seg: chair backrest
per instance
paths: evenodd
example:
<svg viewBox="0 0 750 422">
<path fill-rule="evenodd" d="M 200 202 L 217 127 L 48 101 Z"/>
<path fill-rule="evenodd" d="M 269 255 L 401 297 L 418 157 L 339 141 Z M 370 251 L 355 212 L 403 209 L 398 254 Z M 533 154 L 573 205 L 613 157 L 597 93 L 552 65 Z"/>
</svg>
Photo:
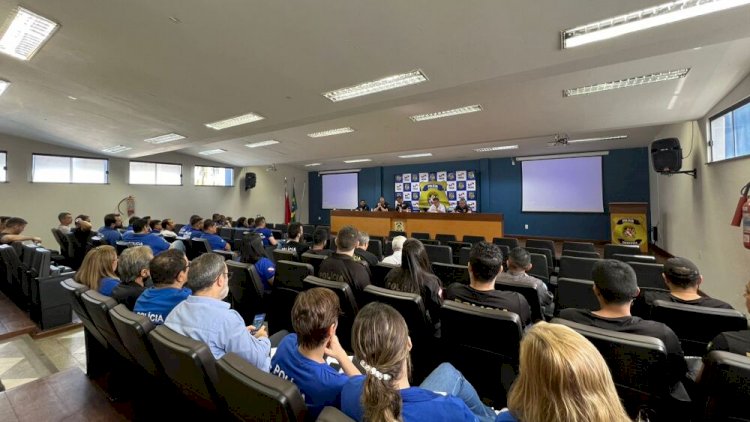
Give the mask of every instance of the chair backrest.
<svg viewBox="0 0 750 422">
<path fill-rule="evenodd" d="M 272 230 L 272 234 L 275 239 L 279 240 L 284 238 L 284 234 L 287 232 L 286 228 L 282 229 L 284 230 Z"/>
<path fill-rule="evenodd" d="M 494 237 L 491 242 L 496 245 L 503 245 L 508 246 L 511 250 L 516 247 L 520 246 L 518 240 L 514 238 Z"/>
<path fill-rule="evenodd" d="M 703 420 L 710 421 L 745 421 L 750 420 L 750 407 L 748 403 L 750 399 L 750 357 L 722 351 L 712 351 L 703 358 L 703 370 L 698 382 L 707 397 Z"/>
<path fill-rule="evenodd" d="M 558 278 L 557 290 L 555 296 L 555 313 L 557 314 L 561 309 L 570 308 L 577 308 L 593 310 L 598 310 L 600 307 L 597 299 L 593 291 L 594 282 L 589 280 L 562 278 Z"/>
<path fill-rule="evenodd" d="M 313 266 L 314 271 L 314 275 L 318 276 L 320 266 L 323 260 L 324 260 L 328 257 L 323 255 L 319 255 L 309 252 L 305 252 L 301 257 L 301 262 L 309 264 Z"/>
<path fill-rule="evenodd" d="M 99 343 L 106 348 L 108 347 L 107 341 L 96 326 L 87 311 L 81 298 L 81 294 L 89 289 L 88 287 L 82 284 L 75 282 L 71 277 L 60 282 L 61 286 L 68 292 L 73 310 L 84 325 L 84 327 Z"/>
<path fill-rule="evenodd" d="M 217 410 L 222 399 L 216 394 L 214 386 L 217 380 L 215 360 L 207 344 L 180 334 L 165 325 L 159 325 L 149 332 L 148 336 L 159 362 L 167 377 L 187 399 L 206 409 Z"/>
<path fill-rule="evenodd" d="M 0 245 L 0 258 L 2 258 L 6 274 L 6 281 L 8 285 L 16 285 L 21 282 L 18 277 L 19 271 L 22 265 L 22 264 L 16 251 L 12 246 L 7 244 L 5 245 Z"/>
<path fill-rule="evenodd" d="M 266 245 L 268 246 L 264 246 L 265 255 L 275 263 L 275 260 L 273 252 L 276 250 L 276 246 L 272 245 Z"/>
<path fill-rule="evenodd" d="M 160 375 L 161 371 L 158 363 L 158 359 L 147 338 L 148 333 L 154 328 L 153 324 L 146 316 L 137 314 L 131 311 L 124 304 L 119 304 L 109 311 L 112 322 L 124 346 L 133 357 L 138 364 L 148 373 L 154 376 Z"/>
<path fill-rule="evenodd" d="M 36 245 L 32 245 L 24 244 L 22 247 L 22 253 L 20 257 L 23 267 L 27 270 L 31 268 L 33 261 L 33 257 L 36 250 L 38 246 Z"/>
<path fill-rule="evenodd" d="M 580 257 L 585 258 L 590 258 L 597 259 L 601 258 L 599 254 L 596 252 L 583 251 L 575 250 L 567 250 L 562 252 L 562 256 Z"/>
<path fill-rule="evenodd" d="M 545 255 L 548 269 L 548 273 L 551 275 L 554 271 L 554 266 L 555 264 L 553 252 L 546 248 L 542 248 L 524 247 L 531 254 L 536 254 Z"/>
<path fill-rule="evenodd" d="M 303 280 L 307 277 L 314 274 L 314 267 L 310 264 L 286 260 L 282 260 L 276 262 L 276 274 L 274 280 L 274 285 L 278 285 L 280 287 L 285 287 L 300 291 L 303 289 Z"/>
<path fill-rule="evenodd" d="M 471 248 L 467 247 L 463 247 L 459 250 L 458 257 L 458 264 L 461 265 L 468 265 L 469 260 L 470 258 Z"/>
<path fill-rule="evenodd" d="M 378 260 L 382 260 L 383 258 L 383 244 L 381 240 L 377 239 L 370 239 L 370 240 L 368 244 L 367 250 L 378 258 Z"/>
<path fill-rule="evenodd" d="M 441 245 L 441 243 L 439 240 L 433 239 L 419 239 L 423 244 L 424 245 Z"/>
<path fill-rule="evenodd" d="M 291 319 L 291 311 L 299 291 L 300 290 L 274 285 L 271 293 L 270 300 L 271 304 L 268 310 L 268 322 L 269 334 L 275 333 L 282 330 L 286 330 L 290 332 L 294 331 Z"/>
<path fill-rule="evenodd" d="M 663 264 L 635 262 L 627 262 L 635 271 L 638 284 L 641 287 L 650 287 L 662 289 L 668 289 L 662 276 L 663 272 Z"/>
<path fill-rule="evenodd" d="M 230 260 L 225 262 L 229 273 L 229 286 L 232 308 L 238 312 L 243 318 L 247 324 L 251 324 L 255 314 L 266 312 L 266 305 L 264 299 L 264 289 L 259 276 L 253 264 L 240 263 Z"/>
<path fill-rule="evenodd" d="M 451 247 L 443 245 L 431 245 L 425 244 L 424 246 L 429 258 L 431 263 L 440 262 L 442 263 L 453 264 L 453 256 Z"/>
<path fill-rule="evenodd" d="M 51 255 L 51 251 L 40 247 L 35 250 L 31 267 L 32 275 L 34 277 L 46 277 L 50 275 Z"/>
<path fill-rule="evenodd" d="M 546 249 L 550 251 L 553 258 L 556 256 L 555 247 L 554 241 L 550 240 L 536 239 L 527 239 L 525 243 L 525 248 L 533 248 Z"/>
<path fill-rule="evenodd" d="M 435 240 L 437 240 L 441 242 L 442 243 L 450 241 L 456 241 L 456 236 L 452 234 L 436 234 L 435 236 Z"/>
<path fill-rule="evenodd" d="M 416 239 L 423 240 L 428 240 L 430 239 L 430 235 L 429 233 L 417 232 L 412 232 L 411 235 L 411 237 Z"/>
<path fill-rule="evenodd" d="M 454 257 L 458 257 L 460 252 L 460 249 L 465 247 L 467 248 L 471 248 L 473 244 L 466 242 L 448 241 L 443 244 L 450 247 L 452 251 L 452 256 Z"/>
<path fill-rule="evenodd" d="M 612 244 L 606 244 L 604 247 L 604 259 L 616 259 L 612 256 L 616 254 L 627 255 L 637 255 L 641 253 L 640 248 L 637 246 L 624 245 Z"/>
<path fill-rule="evenodd" d="M 326 406 L 319 415 L 315 422 L 355 422 L 353 419 L 349 418 L 346 414 L 334 407 L 330 406 Z"/>
<path fill-rule="evenodd" d="M 245 421 L 255 421 L 304 422 L 307 411 L 302 394 L 293 382 L 260 370 L 235 353 L 228 353 L 216 362 L 217 380 L 215 386 L 216 392 L 224 399 L 228 412 L 238 420 Z"/>
<path fill-rule="evenodd" d="M 748 324 L 745 316 L 739 311 L 732 309 L 721 309 L 690 305 L 661 300 L 656 300 L 653 304 L 651 318 L 664 323 L 672 329 L 680 340 L 684 353 L 689 356 L 704 356 L 708 343 L 721 332 L 746 330 Z"/>
<path fill-rule="evenodd" d="M 462 239 L 462 242 L 469 243 L 473 245 L 474 244 L 484 241 L 487 239 L 483 236 L 469 235 L 464 235 Z"/>
<path fill-rule="evenodd" d="M 542 308 L 536 288 L 527 284 L 513 281 L 496 281 L 494 289 L 499 290 L 516 292 L 524 296 L 530 307 L 532 321 L 539 321 L 544 319 Z"/>
<path fill-rule="evenodd" d="M 288 250 L 274 249 L 272 252 L 274 262 L 278 263 L 283 260 L 288 261 L 297 261 L 299 260 L 296 254 L 296 252 Z"/>
<path fill-rule="evenodd" d="M 377 265 L 370 267 L 371 275 L 371 282 L 372 284 L 380 287 L 384 287 L 385 278 L 390 271 L 394 268 L 399 268 L 401 265 L 396 265 L 388 264 L 380 262 Z"/>
<path fill-rule="evenodd" d="M 322 279 L 314 276 L 309 276 L 303 281 L 305 289 L 317 287 L 327 288 L 333 290 L 337 295 L 342 313 L 339 317 L 338 322 L 337 333 L 340 343 L 345 350 L 351 351 L 351 332 L 354 320 L 359 309 L 355 298 L 349 283 Z"/>
<path fill-rule="evenodd" d="M 596 252 L 596 249 L 593 243 L 587 242 L 574 242 L 567 241 L 563 242 L 562 251 L 564 255 L 566 251 L 594 252 Z"/>
<path fill-rule="evenodd" d="M 201 238 L 192 238 L 192 246 L 194 257 L 197 257 L 204 253 L 207 253 L 213 251 L 207 239 Z"/>
<path fill-rule="evenodd" d="M 427 319 L 424 305 L 421 296 L 418 294 L 408 293 L 386 289 L 371 285 L 368 285 L 364 291 L 365 303 L 380 302 L 393 306 L 405 319 L 409 328 L 410 335 L 413 339 L 419 337 L 423 337 L 432 332 L 432 328 L 428 329 Z"/>
<path fill-rule="evenodd" d="M 134 361 L 134 359 L 127 350 L 118 335 L 109 315 L 109 311 L 117 305 L 117 302 L 112 298 L 101 294 L 93 290 L 89 289 L 81 294 L 81 299 L 85 308 L 94 324 L 110 346 L 122 357 L 127 360 Z"/>
<path fill-rule="evenodd" d="M 533 276 L 537 277 L 541 277 L 544 279 L 549 280 L 550 274 L 547 259 L 545 255 L 534 253 L 530 253 L 532 268 L 528 273 Z"/>
<path fill-rule="evenodd" d="M 617 254 L 613 254 L 611 258 L 624 262 L 632 262 L 639 263 L 656 264 L 656 257 L 651 255 L 633 255 Z"/>
<path fill-rule="evenodd" d="M 223 238 L 226 241 L 230 241 L 232 240 L 233 228 L 223 227 L 219 230 L 219 236 Z"/>
<path fill-rule="evenodd" d="M 315 229 L 315 225 L 311 225 L 307 224 L 309 225 L 302 225 L 302 229 L 304 234 L 310 234 L 310 235 L 314 234 Z"/>
<path fill-rule="evenodd" d="M 62 256 L 67 257 L 69 256 L 68 247 L 69 246 L 67 240 L 61 230 L 57 228 L 52 228 L 51 231 L 56 241 L 60 247 L 60 252 Z"/>
<path fill-rule="evenodd" d="M 388 238 L 392 239 L 397 236 L 402 236 L 406 237 L 407 235 L 405 231 L 401 231 L 391 230 L 390 232 L 389 230 Z"/>
<path fill-rule="evenodd" d="M 599 259 L 565 256 L 560 257 L 560 265 L 559 276 L 565 278 L 571 278 L 592 280 L 592 271 L 595 264 L 600 261 Z"/>
<path fill-rule="evenodd" d="M 116 241 L 115 245 L 117 255 L 119 256 L 123 251 L 129 247 L 129 243 L 121 240 L 120 241 Z"/>
<path fill-rule="evenodd" d="M 441 281 L 444 287 L 446 287 L 455 282 L 460 283 L 468 286 L 470 282 L 468 268 L 466 265 L 462 265 L 448 264 L 440 262 L 434 262 L 431 264 L 433 272 Z"/>
</svg>

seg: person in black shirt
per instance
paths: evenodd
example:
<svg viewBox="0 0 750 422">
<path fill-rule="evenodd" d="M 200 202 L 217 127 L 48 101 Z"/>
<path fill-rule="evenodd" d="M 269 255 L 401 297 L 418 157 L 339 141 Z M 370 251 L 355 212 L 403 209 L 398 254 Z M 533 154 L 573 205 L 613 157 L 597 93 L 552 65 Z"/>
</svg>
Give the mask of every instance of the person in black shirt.
<svg viewBox="0 0 750 422">
<path fill-rule="evenodd" d="M 396 198 L 395 204 L 394 205 L 395 211 L 400 212 L 407 212 L 411 211 L 411 207 L 410 203 L 407 203 L 403 201 L 403 196 L 399 194 Z"/>
<path fill-rule="evenodd" d="M 19 217 L 11 217 L 6 220 L 5 226 L 0 233 L 0 244 L 9 244 L 18 241 L 25 241 L 30 240 L 38 244 L 41 243 L 41 238 L 33 236 L 22 235 L 21 233 L 26 229 L 27 221 Z"/>
<path fill-rule="evenodd" d="M 495 281 L 502 268 L 503 256 L 501 250 L 495 245 L 484 242 L 478 242 L 471 249 L 468 266 L 470 282 L 469 286 L 458 283 L 451 284 L 445 291 L 445 300 L 452 300 L 483 307 L 509 311 L 517 314 L 524 326 L 531 324 L 531 313 L 529 304 L 521 294 L 515 292 L 495 290 Z"/>
<path fill-rule="evenodd" d="M 364 199 L 363 199 L 359 201 L 359 205 L 358 206 L 354 211 L 370 211 L 370 207 L 369 207 Z"/>
<path fill-rule="evenodd" d="M 353 259 L 354 253 L 358 240 L 358 233 L 357 229 L 351 226 L 344 226 L 337 234 L 336 240 L 337 250 L 321 263 L 319 270 L 319 277 L 325 279 L 345 282 L 350 285 L 354 294 L 357 304 L 364 305 L 363 291 L 366 286 L 370 284 L 371 275 L 369 268 L 363 263 L 358 262 Z"/>
<path fill-rule="evenodd" d="M 299 257 L 310 249 L 308 245 L 300 242 L 303 236 L 303 232 L 301 223 L 295 222 L 288 225 L 288 234 L 287 241 L 281 249 L 294 252 L 296 257 L 299 259 Z"/>
<path fill-rule="evenodd" d="M 317 227 L 313 235 L 313 246 L 307 252 L 316 254 L 317 255 L 329 256 L 334 253 L 331 249 L 327 249 L 326 245 L 329 239 L 329 231 L 326 229 L 321 227 Z"/>
<path fill-rule="evenodd" d="M 626 263 L 616 260 L 609 259 L 598 262 L 593 266 L 592 275 L 595 284 L 593 289 L 601 308 L 597 311 L 568 308 L 560 311 L 559 317 L 575 322 L 587 325 L 619 332 L 649 336 L 659 339 L 664 343 L 668 357 L 668 375 L 673 386 L 671 393 L 674 398 L 681 401 L 690 401 L 689 397 L 681 382 L 687 373 L 687 367 L 679 339 L 671 329 L 661 322 L 646 320 L 636 316 L 631 316 L 630 308 L 634 298 L 638 296 L 639 291 L 634 270 Z"/>
<path fill-rule="evenodd" d="M 455 213 L 472 213 L 472 212 L 471 208 L 467 205 L 466 201 L 464 198 L 460 198 L 456 206 L 453 211 Z"/>
<path fill-rule="evenodd" d="M 150 279 L 150 272 L 149 268 L 150 262 L 153 258 L 153 252 L 149 246 L 136 246 L 125 249 L 119 257 L 117 270 L 120 276 L 120 283 L 115 288 L 112 293 L 112 297 L 119 303 L 125 304 L 128 309 L 132 311 L 138 298 L 145 289 L 154 286 Z"/>
<path fill-rule="evenodd" d="M 380 260 L 373 254 L 367 250 L 369 245 L 369 241 L 370 239 L 368 233 L 360 231 L 358 235 L 358 245 L 354 252 L 354 257 L 353 257 L 355 261 L 362 261 L 366 262 L 370 266 L 378 265 L 377 264 Z"/>
<path fill-rule="evenodd" d="M 721 351 L 725 351 L 750 357 L 750 330 L 743 330 L 739 331 L 725 332 L 716 336 L 708 346 L 708 351 L 718 350 Z M 745 305 L 750 313 L 750 281 L 745 285 L 745 289 L 743 295 L 745 299 Z"/>
<path fill-rule="evenodd" d="M 389 211 L 389 206 L 388 202 L 386 202 L 384 197 L 382 196 L 381 196 L 373 211 L 381 211 L 385 212 Z"/>
</svg>

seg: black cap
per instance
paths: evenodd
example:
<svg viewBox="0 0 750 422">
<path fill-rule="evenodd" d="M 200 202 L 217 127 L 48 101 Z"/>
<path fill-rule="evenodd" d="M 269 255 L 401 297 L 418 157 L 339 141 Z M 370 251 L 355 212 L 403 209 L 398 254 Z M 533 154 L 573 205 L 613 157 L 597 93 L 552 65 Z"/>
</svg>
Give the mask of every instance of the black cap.
<svg viewBox="0 0 750 422">
<path fill-rule="evenodd" d="M 664 274 L 671 279 L 680 279 L 694 281 L 700 277 L 700 273 L 698 267 L 688 259 L 679 257 L 678 257 L 668 259 L 664 266 Z"/>
</svg>

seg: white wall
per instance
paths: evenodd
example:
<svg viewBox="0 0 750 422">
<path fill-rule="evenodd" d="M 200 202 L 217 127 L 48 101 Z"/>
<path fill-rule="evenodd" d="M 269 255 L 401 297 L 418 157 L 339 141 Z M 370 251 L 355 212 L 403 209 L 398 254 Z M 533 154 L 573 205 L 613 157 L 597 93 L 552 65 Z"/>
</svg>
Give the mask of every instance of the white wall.
<svg viewBox="0 0 750 422">
<path fill-rule="evenodd" d="M 190 215 L 197 214 L 208 217 L 215 212 L 234 217 L 263 214 L 272 222 L 281 222 L 284 216 L 283 203 L 283 186 L 276 182 L 285 175 L 297 178 L 297 196 L 304 222 L 307 215 L 307 205 L 301 201 L 301 180 L 306 181 L 306 172 L 286 167 L 269 175 L 261 169 L 248 169 L 258 174 L 258 186 L 250 191 L 244 192 L 244 174 L 247 169 L 235 168 L 235 187 L 206 187 L 193 185 L 193 165 L 225 166 L 215 162 L 177 153 L 161 154 L 137 159 L 143 161 L 178 163 L 183 165 L 183 186 L 160 186 L 128 185 L 129 159 L 109 158 L 109 185 L 30 183 L 32 153 L 53 154 L 100 158 L 107 158 L 85 152 L 0 134 L 0 150 L 7 151 L 8 183 L 0 183 L 0 215 L 21 216 L 29 222 L 25 233 L 41 237 L 45 245 L 58 248 L 49 229 L 57 224 L 57 214 L 62 211 L 90 215 L 95 228 L 102 226 L 104 214 L 116 211 L 117 202 L 129 195 L 136 196 L 136 215 L 142 216 L 147 215 L 160 219 L 170 217 L 177 222 L 186 223 Z"/>
<path fill-rule="evenodd" d="M 680 139 L 684 156 L 689 152 L 691 141 L 691 124 L 694 136 L 693 152 L 683 162 L 683 170 L 698 168 L 698 179 L 683 175 L 662 176 L 651 170 L 650 179 L 651 187 L 652 221 L 659 229 L 658 246 L 674 255 L 687 257 L 698 265 L 705 278 L 703 289 L 710 295 L 731 303 L 736 309 L 746 311 L 742 294 L 745 285 L 750 279 L 750 251 L 742 246 L 741 228 L 729 226 L 739 197 L 739 189 L 750 181 L 750 157 L 708 164 L 707 131 L 709 117 L 750 96 L 750 77 L 748 77 L 704 117 L 696 122 L 689 122 L 667 126 L 658 134 L 657 139 L 675 137 Z"/>
<path fill-rule="evenodd" d="M 296 189 L 296 195 L 298 207 L 297 212 L 297 221 L 308 223 L 309 211 L 307 189 L 307 172 L 289 166 L 275 165 L 276 171 L 267 171 L 267 167 L 246 167 L 241 170 L 242 178 L 239 210 L 236 212 L 237 216 L 254 217 L 261 215 L 266 217 L 267 221 L 273 223 L 283 223 L 284 217 L 284 181 L 287 180 L 287 188 L 291 204 L 293 182 Z M 256 187 L 244 192 L 244 176 L 246 172 L 254 172 L 256 176 Z"/>
</svg>

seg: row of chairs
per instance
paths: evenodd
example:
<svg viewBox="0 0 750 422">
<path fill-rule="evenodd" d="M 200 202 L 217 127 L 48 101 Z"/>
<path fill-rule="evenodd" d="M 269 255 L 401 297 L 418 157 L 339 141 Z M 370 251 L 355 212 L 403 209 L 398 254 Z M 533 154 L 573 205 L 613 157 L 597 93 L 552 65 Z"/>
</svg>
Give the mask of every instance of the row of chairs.
<svg viewBox="0 0 750 422">
<path fill-rule="evenodd" d="M 663 270 L 663 264 L 658 264 L 654 262 L 641 262 L 637 260 L 631 260 L 635 255 L 625 255 L 615 254 L 615 259 L 621 259 L 632 267 L 636 274 L 637 280 L 639 287 L 653 288 L 665 290 L 667 289 L 662 276 Z M 593 267 L 600 259 L 596 258 L 576 257 L 563 255 L 560 259 L 559 278 L 569 278 L 591 280 Z"/>
</svg>

